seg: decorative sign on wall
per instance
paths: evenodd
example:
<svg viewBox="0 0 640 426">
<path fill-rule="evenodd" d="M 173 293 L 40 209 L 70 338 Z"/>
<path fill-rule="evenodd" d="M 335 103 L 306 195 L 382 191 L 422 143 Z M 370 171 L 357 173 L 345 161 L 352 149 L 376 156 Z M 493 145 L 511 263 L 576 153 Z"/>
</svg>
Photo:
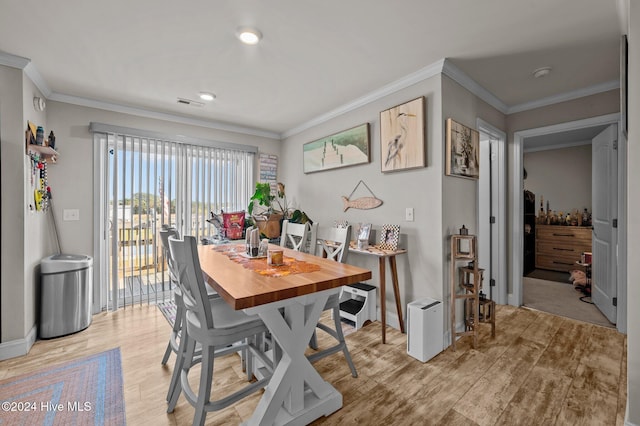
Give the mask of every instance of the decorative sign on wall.
<svg viewBox="0 0 640 426">
<path fill-rule="evenodd" d="M 276 190 L 277 179 L 278 159 L 277 155 L 269 154 L 259 154 L 259 164 L 260 182 L 268 183 L 272 186 L 272 192 Z"/>
<path fill-rule="evenodd" d="M 377 198 L 367 185 L 361 179 L 348 197 L 342 195 L 343 205 L 343 211 L 347 211 L 349 208 L 360 209 L 372 209 L 378 207 L 382 205 L 383 201 Z M 361 184 L 364 185 L 371 195 L 370 197 L 363 197 L 352 199 L 353 195 L 357 189 Z"/>
</svg>

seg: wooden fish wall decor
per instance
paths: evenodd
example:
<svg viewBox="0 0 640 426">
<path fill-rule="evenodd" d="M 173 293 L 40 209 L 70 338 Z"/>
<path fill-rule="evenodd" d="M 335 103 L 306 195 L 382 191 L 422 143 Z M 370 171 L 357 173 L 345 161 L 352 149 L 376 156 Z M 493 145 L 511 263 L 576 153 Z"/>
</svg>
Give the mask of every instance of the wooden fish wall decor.
<svg viewBox="0 0 640 426">
<path fill-rule="evenodd" d="M 366 184 L 361 179 L 352 192 L 349 196 L 342 196 L 343 206 L 343 211 L 347 211 L 349 208 L 360 209 L 372 209 L 378 207 L 383 204 L 383 201 L 377 198 Z M 351 198 L 356 190 L 360 184 L 363 184 L 371 194 L 372 196 L 363 197 L 352 199 Z"/>
</svg>

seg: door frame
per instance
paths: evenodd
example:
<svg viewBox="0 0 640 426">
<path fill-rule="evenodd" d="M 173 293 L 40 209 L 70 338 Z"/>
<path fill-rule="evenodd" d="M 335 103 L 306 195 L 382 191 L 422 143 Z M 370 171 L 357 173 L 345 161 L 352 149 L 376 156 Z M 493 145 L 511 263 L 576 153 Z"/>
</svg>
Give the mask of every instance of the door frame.
<svg viewBox="0 0 640 426">
<path fill-rule="evenodd" d="M 523 262 L 521 254 L 523 250 L 523 147 L 524 139 L 531 137 L 601 125 L 618 124 L 618 170 L 619 175 L 618 188 L 619 195 L 618 200 L 618 233 L 619 237 L 617 262 L 618 280 L 618 296 L 617 329 L 621 332 L 626 332 L 626 314 L 627 310 L 626 291 L 627 284 L 626 279 L 626 218 L 624 211 L 626 204 L 626 175 L 621 175 L 627 170 L 624 161 L 626 157 L 626 141 L 621 132 L 620 113 L 615 113 L 606 115 L 514 132 L 513 149 L 512 191 L 510 206 L 512 213 L 511 245 L 512 249 L 511 273 L 512 279 L 512 291 L 508 296 L 508 304 L 521 307 L 523 295 Z"/>
<path fill-rule="evenodd" d="M 484 278 L 495 279 L 495 286 L 493 298 L 499 304 L 506 304 L 508 295 L 507 280 L 507 263 L 499 259 L 507 259 L 507 190 L 506 148 L 506 133 L 478 117 L 477 122 L 478 131 L 487 134 L 492 138 L 496 139 L 497 143 L 496 158 L 494 164 L 497 174 L 497 181 L 491 181 L 490 196 L 478 196 L 478 202 L 480 203 L 493 197 L 497 197 L 497 209 L 492 212 L 496 220 L 493 225 L 497 233 L 497 240 L 490 243 L 479 241 L 481 247 L 491 247 L 491 277 Z M 487 220 L 485 224 L 480 223 L 484 219 L 479 215 L 479 231 L 484 226 L 488 226 L 490 234 L 492 232 Z M 479 248 L 481 253 L 490 250 Z M 496 259 L 498 266 L 493 269 Z M 481 174 L 480 179 L 487 175 Z"/>
</svg>

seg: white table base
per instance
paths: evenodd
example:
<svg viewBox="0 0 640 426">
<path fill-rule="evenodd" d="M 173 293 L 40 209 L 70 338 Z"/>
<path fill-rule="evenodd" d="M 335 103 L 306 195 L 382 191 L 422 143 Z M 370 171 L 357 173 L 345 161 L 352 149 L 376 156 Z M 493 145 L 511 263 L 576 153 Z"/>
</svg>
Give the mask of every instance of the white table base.
<svg viewBox="0 0 640 426">
<path fill-rule="evenodd" d="M 246 314 L 258 314 L 270 331 L 279 349 L 279 359 L 272 377 L 251 418 L 244 425 L 297 425 L 308 424 L 320 417 L 329 415 L 342 407 L 342 395 L 330 384 L 324 380 L 305 356 L 306 349 L 329 296 L 340 292 L 340 288 L 320 292 L 246 309 Z M 279 309 L 284 307 L 284 317 Z"/>
</svg>

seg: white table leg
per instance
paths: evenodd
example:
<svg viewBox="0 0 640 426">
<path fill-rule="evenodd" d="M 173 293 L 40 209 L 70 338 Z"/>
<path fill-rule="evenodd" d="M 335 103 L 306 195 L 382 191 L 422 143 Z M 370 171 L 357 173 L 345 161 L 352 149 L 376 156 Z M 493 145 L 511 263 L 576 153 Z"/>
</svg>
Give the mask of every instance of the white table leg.
<svg viewBox="0 0 640 426">
<path fill-rule="evenodd" d="M 339 288 L 285 300 L 286 303 L 274 303 L 244 310 L 250 314 L 258 314 L 268 327 L 277 344 L 282 349 L 282 356 L 267 387 L 252 416 L 245 424 L 249 425 L 292 425 L 307 424 L 320 417 L 328 415 L 342 407 L 342 395 L 330 384 L 322 378 L 305 356 L 305 350 L 329 296 L 339 292 Z M 278 310 L 284 306 L 285 316 Z M 305 305 L 311 308 L 305 310 Z"/>
</svg>

